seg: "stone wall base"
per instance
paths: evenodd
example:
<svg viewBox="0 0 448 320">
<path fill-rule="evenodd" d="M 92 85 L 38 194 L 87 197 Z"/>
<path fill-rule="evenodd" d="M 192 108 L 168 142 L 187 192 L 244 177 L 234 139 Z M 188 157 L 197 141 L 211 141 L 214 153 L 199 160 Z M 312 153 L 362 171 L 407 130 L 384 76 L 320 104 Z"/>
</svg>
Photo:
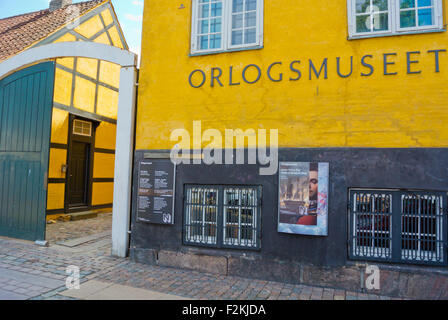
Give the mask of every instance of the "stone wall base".
<svg viewBox="0 0 448 320">
<path fill-rule="evenodd" d="M 387 296 L 414 299 L 448 299 L 448 270 L 423 267 L 408 267 L 376 264 L 380 271 L 380 290 L 367 290 L 366 283 L 370 274 L 366 273 L 366 263 L 355 263 L 341 267 L 322 267 L 307 265 L 289 261 L 269 260 L 259 258 L 212 255 L 194 252 L 181 252 L 162 250 L 131 248 L 131 259 L 136 262 L 167 267 L 172 267 L 198 271 L 217 275 L 232 276 L 305 285 L 328 287 L 352 291 L 376 294 Z"/>
</svg>

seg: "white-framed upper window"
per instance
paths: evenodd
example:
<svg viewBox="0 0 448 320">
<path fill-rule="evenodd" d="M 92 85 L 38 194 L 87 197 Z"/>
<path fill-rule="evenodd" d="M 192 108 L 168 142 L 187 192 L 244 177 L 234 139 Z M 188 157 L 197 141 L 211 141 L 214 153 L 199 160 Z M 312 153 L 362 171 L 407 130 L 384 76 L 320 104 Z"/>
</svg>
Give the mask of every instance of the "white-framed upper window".
<svg viewBox="0 0 448 320">
<path fill-rule="evenodd" d="M 359 38 L 380 35 L 389 35 L 430 31 L 443 31 L 442 0 L 348 0 L 348 11 L 349 33 L 350 38 Z"/>
<path fill-rule="evenodd" d="M 257 48 L 262 46 L 263 38 L 263 0 L 193 0 L 192 14 L 191 53 L 193 54 L 210 53 L 249 48 Z"/>
<path fill-rule="evenodd" d="M 76 119 L 73 122 L 73 133 L 77 135 L 88 136 L 90 137 L 92 134 L 92 123 L 87 121 L 84 121 Z"/>
</svg>

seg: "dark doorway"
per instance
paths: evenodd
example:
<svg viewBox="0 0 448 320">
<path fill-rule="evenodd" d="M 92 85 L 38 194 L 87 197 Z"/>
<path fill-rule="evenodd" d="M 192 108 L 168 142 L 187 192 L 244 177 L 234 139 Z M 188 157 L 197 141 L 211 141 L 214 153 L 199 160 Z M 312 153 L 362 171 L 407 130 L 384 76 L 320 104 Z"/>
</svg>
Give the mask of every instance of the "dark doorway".
<svg viewBox="0 0 448 320">
<path fill-rule="evenodd" d="M 88 206 L 88 201 L 87 196 L 88 192 L 89 170 L 89 166 L 90 144 L 84 142 L 72 141 L 71 150 L 71 156 L 69 164 L 69 192 L 68 203 L 70 207 L 79 207 Z"/>
<path fill-rule="evenodd" d="M 72 115 L 70 117 L 69 135 L 68 170 L 66 190 L 66 212 L 75 212 L 89 209 L 91 205 L 92 186 L 94 147 L 94 141 L 96 122 L 76 116 Z"/>
</svg>

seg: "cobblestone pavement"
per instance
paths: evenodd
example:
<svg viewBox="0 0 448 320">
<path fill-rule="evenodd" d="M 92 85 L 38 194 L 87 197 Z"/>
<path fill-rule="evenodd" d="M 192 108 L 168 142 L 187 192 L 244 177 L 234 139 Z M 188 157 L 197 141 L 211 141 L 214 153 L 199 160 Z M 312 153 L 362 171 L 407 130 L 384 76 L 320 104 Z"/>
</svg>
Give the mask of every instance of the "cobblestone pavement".
<svg viewBox="0 0 448 320">
<path fill-rule="evenodd" d="M 135 263 L 127 259 L 118 258 L 110 256 L 110 235 L 105 242 L 104 237 L 96 243 L 80 244 L 76 249 L 53 244 L 48 247 L 40 247 L 29 242 L 0 238 L 0 299 L 71 299 L 59 294 L 66 290 L 65 281 L 67 276 L 66 268 L 71 265 L 80 267 L 81 283 L 92 280 L 150 290 L 162 293 L 201 300 L 209 299 L 244 300 L 248 299 L 261 300 L 344 300 L 367 299 L 387 299 L 391 298 L 356 292 L 300 285 L 292 285 L 283 283 L 213 275 L 192 271 L 147 265 Z M 90 221 L 86 220 L 77 222 L 82 225 Z M 84 227 L 79 226 L 79 231 Z"/>
<path fill-rule="evenodd" d="M 46 238 L 49 242 L 54 243 L 70 239 L 74 239 L 95 234 L 100 233 L 111 230 L 112 226 L 112 213 L 99 213 L 97 218 L 84 220 L 72 221 L 63 222 L 63 221 L 56 220 L 56 222 L 52 224 L 47 224 L 46 234 Z"/>
</svg>

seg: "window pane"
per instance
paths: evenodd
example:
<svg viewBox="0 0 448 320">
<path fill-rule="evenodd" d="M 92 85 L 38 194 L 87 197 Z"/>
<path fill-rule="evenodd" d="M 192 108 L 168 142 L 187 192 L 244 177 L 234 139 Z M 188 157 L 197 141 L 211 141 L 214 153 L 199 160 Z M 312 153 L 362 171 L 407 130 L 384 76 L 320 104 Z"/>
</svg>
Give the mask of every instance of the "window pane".
<svg viewBox="0 0 448 320">
<path fill-rule="evenodd" d="M 415 6 L 415 0 L 400 0 L 400 9 L 414 8 Z"/>
<path fill-rule="evenodd" d="M 203 18 L 208 18 L 209 16 L 209 5 L 207 4 L 205 5 L 200 6 L 200 17 Z"/>
<path fill-rule="evenodd" d="M 418 0 L 418 7 L 424 7 L 433 6 L 432 0 Z"/>
<path fill-rule="evenodd" d="M 257 8 L 257 0 L 246 0 L 246 11 L 256 10 Z"/>
<path fill-rule="evenodd" d="M 356 13 L 370 13 L 370 0 L 357 0 L 356 3 Z"/>
<path fill-rule="evenodd" d="M 373 17 L 373 30 L 376 31 L 384 31 L 388 30 L 388 15 L 387 13 L 383 13 L 381 14 L 375 14 Z"/>
<path fill-rule="evenodd" d="M 387 11 L 388 9 L 388 1 L 386 0 L 375 0 L 373 1 L 374 11 L 380 10 L 378 11 Z M 375 10 L 375 8 L 376 7 L 379 9 Z"/>
<path fill-rule="evenodd" d="M 370 15 L 363 15 L 361 16 L 357 16 L 356 19 L 356 32 L 359 33 L 368 32 L 372 31 L 370 29 L 371 22 L 370 24 Z"/>
<path fill-rule="evenodd" d="M 243 10 L 243 0 L 233 0 L 232 12 L 235 13 L 244 11 Z"/>
<path fill-rule="evenodd" d="M 246 29 L 245 32 L 245 44 L 255 43 L 256 41 L 256 29 L 254 28 L 252 29 Z"/>
<path fill-rule="evenodd" d="M 199 31 L 197 31 L 201 34 L 207 34 L 209 31 L 209 21 L 207 20 L 202 20 L 201 22 L 200 20 L 199 27 Z"/>
<path fill-rule="evenodd" d="M 249 12 L 251 13 L 246 13 L 245 18 L 245 27 L 255 27 L 256 25 L 256 12 Z"/>
<path fill-rule="evenodd" d="M 221 35 L 219 34 L 215 34 L 217 35 L 211 35 L 210 38 L 210 48 L 213 49 L 217 49 L 221 47 Z"/>
<path fill-rule="evenodd" d="M 415 27 L 416 25 L 416 21 L 415 10 L 410 10 L 408 11 L 402 11 L 400 14 L 400 27 L 402 28 Z"/>
<path fill-rule="evenodd" d="M 238 29 L 243 27 L 243 14 L 239 14 L 237 15 L 233 15 L 232 20 L 232 29 Z"/>
<path fill-rule="evenodd" d="M 233 31 L 232 34 L 232 45 L 238 45 L 242 44 L 243 32 L 241 31 Z"/>
<path fill-rule="evenodd" d="M 434 24 L 433 19 L 433 9 L 421 9 L 419 10 L 418 11 L 418 16 L 419 26 L 427 26 L 432 25 Z"/>
<path fill-rule="evenodd" d="M 215 17 L 223 15 L 222 14 L 222 3 L 220 2 L 218 3 L 213 3 L 211 7 L 211 17 Z"/>
<path fill-rule="evenodd" d="M 204 50 L 208 49 L 208 36 L 200 36 L 199 39 L 199 46 L 201 50 Z"/>
<path fill-rule="evenodd" d="M 215 19 L 211 20 L 210 32 L 213 33 L 217 33 L 221 32 L 221 27 L 222 23 L 220 17 L 219 19 Z"/>
</svg>

